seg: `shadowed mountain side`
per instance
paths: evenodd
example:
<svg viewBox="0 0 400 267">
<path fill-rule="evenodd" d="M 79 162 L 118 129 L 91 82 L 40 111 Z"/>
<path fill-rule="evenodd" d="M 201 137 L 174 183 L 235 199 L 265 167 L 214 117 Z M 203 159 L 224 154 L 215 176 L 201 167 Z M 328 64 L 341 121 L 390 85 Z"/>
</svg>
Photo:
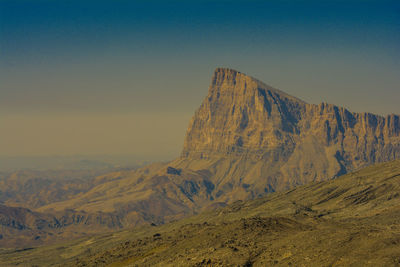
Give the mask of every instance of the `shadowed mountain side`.
<svg viewBox="0 0 400 267">
<path fill-rule="evenodd" d="M 28 262 L 42 266 L 192 266 L 298 266 L 302 265 L 313 266 L 398 266 L 400 257 L 400 160 L 374 165 L 329 181 L 314 182 L 286 192 L 274 193 L 264 198 L 248 201 L 238 201 L 226 207 L 214 211 L 206 212 L 175 222 L 156 227 L 151 226 L 141 227 L 110 234 L 86 238 L 56 246 L 36 248 L 28 251 L 0 250 L 0 258 L 7 264 L 22 264 Z M 43 253 L 49 256 L 43 259 Z"/>
</svg>

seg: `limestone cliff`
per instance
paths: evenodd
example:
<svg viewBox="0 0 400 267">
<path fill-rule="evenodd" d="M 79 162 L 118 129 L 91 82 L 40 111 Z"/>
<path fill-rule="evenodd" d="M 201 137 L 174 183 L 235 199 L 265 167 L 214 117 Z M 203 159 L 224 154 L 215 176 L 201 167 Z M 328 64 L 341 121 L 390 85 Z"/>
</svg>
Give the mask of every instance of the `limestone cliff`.
<svg viewBox="0 0 400 267">
<path fill-rule="evenodd" d="M 216 196 L 228 201 L 245 196 L 250 198 L 267 192 L 284 189 L 316 180 L 324 180 L 376 162 L 400 158 L 400 122 L 398 114 L 384 117 L 368 113 L 355 113 L 331 104 L 322 103 L 318 105 L 310 104 L 271 87 L 251 77 L 231 69 L 217 68 L 213 76 L 208 94 L 190 122 L 184 143 L 181 159 L 176 161 L 176 166 L 194 169 L 214 169 L 212 181 L 216 184 Z"/>
</svg>

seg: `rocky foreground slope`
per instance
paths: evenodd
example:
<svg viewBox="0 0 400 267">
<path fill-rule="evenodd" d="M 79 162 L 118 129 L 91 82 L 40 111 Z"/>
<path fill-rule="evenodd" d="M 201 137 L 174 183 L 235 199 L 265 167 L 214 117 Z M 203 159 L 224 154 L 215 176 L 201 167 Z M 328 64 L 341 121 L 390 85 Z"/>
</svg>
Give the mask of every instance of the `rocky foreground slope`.
<svg viewBox="0 0 400 267">
<path fill-rule="evenodd" d="M 316 182 L 288 191 L 271 194 L 267 197 L 249 201 L 238 201 L 226 207 L 160 226 L 146 226 L 104 235 L 99 235 L 57 245 L 20 251 L 0 250 L 0 258 L 4 264 L 21 264 L 43 266 L 399 266 L 400 262 L 400 160 L 376 165 L 328 181 Z"/>
</svg>

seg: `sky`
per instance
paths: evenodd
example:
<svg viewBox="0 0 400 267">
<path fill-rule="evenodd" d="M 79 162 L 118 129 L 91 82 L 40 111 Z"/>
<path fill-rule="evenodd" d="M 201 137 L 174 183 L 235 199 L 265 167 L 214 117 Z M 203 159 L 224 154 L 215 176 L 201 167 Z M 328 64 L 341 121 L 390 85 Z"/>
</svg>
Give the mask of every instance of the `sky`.
<svg viewBox="0 0 400 267">
<path fill-rule="evenodd" d="M 0 156 L 89 155 L 111 155 L 130 154 L 171 159 L 180 153 L 189 120 L 206 95 L 212 74 L 216 67 L 227 67 L 239 70 L 310 103 L 328 102 L 359 112 L 366 111 L 383 115 L 394 113 L 400 115 L 400 2 L 383 0 L 313 1 L 251 1 L 159 1 L 19 0 L 0 0 Z"/>
</svg>

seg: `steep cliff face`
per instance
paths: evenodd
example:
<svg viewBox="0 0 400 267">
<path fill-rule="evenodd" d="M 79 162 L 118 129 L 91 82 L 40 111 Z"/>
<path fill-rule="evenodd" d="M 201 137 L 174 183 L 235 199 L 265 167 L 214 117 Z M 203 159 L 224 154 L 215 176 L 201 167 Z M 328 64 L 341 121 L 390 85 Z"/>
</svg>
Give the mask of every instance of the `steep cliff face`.
<svg viewBox="0 0 400 267">
<path fill-rule="evenodd" d="M 182 156 L 187 157 L 209 157 L 215 154 L 239 154 L 248 153 L 256 155 L 261 155 L 265 153 L 265 149 L 270 149 L 285 145 L 289 147 L 293 146 L 292 134 L 298 133 L 297 124 L 306 108 L 306 103 L 270 87 L 255 79 L 233 70 L 218 68 L 214 74 L 208 95 L 190 122 L 185 141 Z"/>
<path fill-rule="evenodd" d="M 249 76 L 231 69 L 218 68 L 215 72 L 207 96 L 193 117 L 188 128 L 181 159 L 176 162 L 177 166 L 195 169 L 214 169 L 213 180 L 216 184 L 216 192 L 220 188 L 220 196 L 226 195 L 224 200 L 231 200 L 239 196 L 253 197 L 271 191 L 284 189 L 315 180 L 324 180 L 373 163 L 400 158 L 400 121 L 398 115 L 391 115 L 384 117 L 368 113 L 355 113 L 334 105 L 323 103 L 318 105 L 310 104 L 271 87 Z M 232 188 L 233 192 L 240 188 L 235 194 L 227 196 L 228 188 Z"/>
</svg>

